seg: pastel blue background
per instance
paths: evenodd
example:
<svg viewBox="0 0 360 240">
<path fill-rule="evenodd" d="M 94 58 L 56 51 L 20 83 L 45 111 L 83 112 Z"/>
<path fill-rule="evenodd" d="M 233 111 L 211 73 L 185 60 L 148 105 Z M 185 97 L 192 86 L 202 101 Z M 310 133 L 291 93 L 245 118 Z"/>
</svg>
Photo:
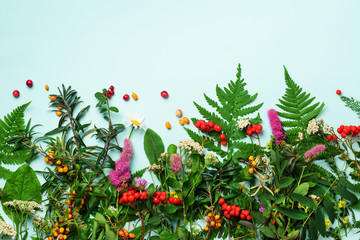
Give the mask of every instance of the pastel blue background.
<svg viewBox="0 0 360 240">
<path fill-rule="evenodd" d="M 293 79 L 308 92 L 327 104 L 321 116 L 331 125 L 335 127 L 341 124 L 359 124 L 356 115 L 346 108 L 334 92 L 340 88 L 345 95 L 358 97 L 359 61 L 360 51 L 359 16 L 360 2 L 355 0 L 341 1 L 328 0 L 308 1 L 263 0 L 253 1 L 234 0 L 222 1 L 171 1 L 167 0 L 145 1 L 65 1 L 34 0 L 30 1 L 0 1 L 0 118 L 19 105 L 32 100 L 26 115 L 27 119 L 31 117 L 33 124 L 43 124 L 37 130 L 43 133 L 56 127 L 58 119 L 48 108 L 48 94 L 55 91 L 61 84 L 70 85 L 78 91 L 85 103 L 92 105 L 86 119 L 104 127 L 105 122 L 96 114 L 94 92 L 115 85 L 115 95 L 110 101 L 122 111 L 114 120 L 122 123 L 127 113 L 135 112 L 145 117 L 145 124 L 160 134 L 166 145 L 188 137 L 173 112 L 180 107 L 187 117 L 199 117 L 192 101 L 204 104 L 203 93 L 214 96 L 216 83 L 223 87 L 235 77 L 237 64 L 241 62 L 249 93 L 260 93 L 256 103 L 265 102 L 260 112 L 263 118 L 265 144 L 270 134 L 266 111 L 274 107 L 284 92 L 283 64 L 287 67 Z M 148 163 L 143 152 L 143 131 L 136 131 L 133 136 L 135 154 L 132 165 L 133 170 L 145 167 Z M 140 100 L 126 102 L 122 101 L 122 94 L 136 92 Z M 34 169 L 42 169 L 46 166 L 40 157 L 31 164 Z M 167 90 L 170 96 L 167 100 L 160 98 L 161 90 Z M 27 79 L 34 80 L 34 86 L 30 89 L 24 84 Z M 17 99 L 12 97 L 12 92 L 17 88 L 22 95 Z M 168 131 L 164 126 L 164 121 L 171 121 L 173 128 Z M 47 84 L 51 87 L 48 93 L 43 87 Z M 119 154 L 113 151 L 113 155 L 116 159 Z M 0 180 L 0 188 L 5 183 Z M 121 139 L 128 135 L 128 130 Z"/>
</svg>

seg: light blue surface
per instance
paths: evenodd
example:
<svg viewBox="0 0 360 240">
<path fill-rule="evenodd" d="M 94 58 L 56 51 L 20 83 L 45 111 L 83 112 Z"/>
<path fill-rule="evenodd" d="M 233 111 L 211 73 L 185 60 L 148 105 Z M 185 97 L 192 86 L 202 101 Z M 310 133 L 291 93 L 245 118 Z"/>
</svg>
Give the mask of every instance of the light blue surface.
<svg viewBox="0 0 360 240">
<path fill-rule="evenodd" d="M 260 112 L 264 121 L 264 143 L 270 134 L 266 111 L 274 107 L 285 88 L 282 65 L 286 65 L 293 79 L 319 101 L 324 101 L 327 105 L 321 116 L 332 126 L 343 124 L 359 124 L 356 115 L 346 108 L 335 94 L 336 89 L 341 89 L 344 94 L 358 98 L 359 60 L 360 52 L 359 15 L 360 1 L 239 1 L 164 1 L 34 1 L 0 1 L 0 114 L 1 118 L 15 107 L 28 101 L 32 101 L 25 118 L 32 118 L 32 122 L 42 124 L 38 131 L 45 132 L 57 126 L 58 117 L 48 111 L 48 94 L 56 90 L 61 84 L 70 85 L 78 91 L 85 103 L 92 105 L 87 119 L 98 125 L 105 124 L 96 113 L 94 93 L 111 85 L 115 85 L 115 95 L 111 100 L 121 111 L 116 120 L 123 122 L 126 114 L 134 112 L 145 116 L 145 124 L 159 133 L 166 145 L 188 137 L 173 112 L 180 107 L 187 117 L 199 116 L 192 102 L 204 103 L 203 92 L 214 97 L 216 83 L 223 87 L 231 79 L 235 79 L 237 64 L 241 62 L 249 93 L 260 93 L 257 102 L 266 102 Z M 133 137 L 135 154 L 132 164 L 133 171 L 148 166 L 143 149 L 143 132 L 136 131 Z M 136 92 L 140 100 L 126 102 L 122 100 L 122 94 Z M 45 166 L 41 158 L 31 164 L 36 169 L 41 169 Z M 167 90 L 171 96 L 166 101 L 160 97 L 161 90 Z M 30 89 L 24 84 L 27 79 L 34 80 L 34 86 Z M 12 97 L 12 92 L 17 88 L 22 95 L 17 99 Z M 173 128 L 168 131 L 164 126 L 164 121 L 171 121 Z M 48 93 L 44 88 L 45 83 L 51 87 Z M 0 188 L 5 183 L 0 180 Z M 115 159 L 119 154 L 113 153 Z"/>
</svg>

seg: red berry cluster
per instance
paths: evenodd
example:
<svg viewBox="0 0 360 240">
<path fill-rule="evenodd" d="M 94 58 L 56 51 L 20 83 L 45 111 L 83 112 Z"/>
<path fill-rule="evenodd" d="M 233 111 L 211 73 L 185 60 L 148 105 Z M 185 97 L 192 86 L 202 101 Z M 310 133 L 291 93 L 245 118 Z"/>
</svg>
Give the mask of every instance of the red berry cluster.
<svg viewBox="0 0 360 240">
<path fill-rule="evenodd" d="M 333 140 L 335 141 L 339 138 L 334 134 L 330 135 L 329 136 L 328 134 L 327 139 L 329 142 Z"/>
<path fill-rule="evenodd" d="M 213 121 L 205 122 L 205 120 L 200 119 L 195 123 L 195 127 L 205 132 L 214 132 L 212 131 L 220 132 L 222 131 L 222 127 L 219 125 L 214 123 Z M 219 139 L 222 140 L 221 143 L 224 147 L 225 146 L 227 145 L 227 141 L 224 139 L 226 139 L 226 135 L 222 133 L 221 135 L 220 133 Z"/>
<path fill-rule="evenodd" d="M 154 197 L 153 201 L 155 204 L 159 204 L 160 202 L 163 203 L 166 201 L 167 197 L 167 196 L 166 192 L 156 191 L 158 192 L 153 192 L 155 193 L 151 196 Z"/>
<path fill-rule="evenodd" d="M 347 126 L 341 125 L 337 130 L 338 133 L 342 135 L 340 136 L 343 138 L 347 138 L 345 137 L 350 136 L 354 137 L 358 135 L 360 131 L 360 126 L 357 127 L 353 125 Z"/>
<path fill-rule="evenodd" d="M 252 136 L 253 134 L 254 133 L 259 134 L 262 130 L 263 126 L 262 128 L 262 125 L 256 124 L 252 125 L 247 127 L 247 135 Z"/>
<path fill-rule="evenodd" d="M 126 203 L 128 202 L 132 203 L 136 201 L 138 199 L 144 201 L 146 201 L 148 199 L 148 195 L 147 190 L 139 192 L 139 191 L 131 189 L 131 190 L 128 191 L 123 193 L 122 196 L 119 201 L 121 203 Z"/>
<path fill-rule="evenodd" d="M 104 95 L 108 98 L 110 99 L 112 96 L 113 94 L 114 96 L 114 86 L 111 85 L 107 91 L 108 92 L 103 92 L 103 96 Z"/>
<path fill-rule="evenodd" d="M 176 205 L 181 205 L 181 199 L 177 197 L 171 197 L 168 199 L 168 203 Z"/>
<path fill-rule="evenodd" d="M 249 221 L 253 218 L 250 215 L 250 214 L 249 210 L 243 210 L 238 206 L 234 205 L 230 205 L 225 202 L 224 198 L 220 198 L 218 202 L 221 207 L 221 212 L 222 210 L 225 216 L 225 217 L 229 219 L 232 216 L 239 217 L 243 220 L 245 220 Z"/>
</svg>

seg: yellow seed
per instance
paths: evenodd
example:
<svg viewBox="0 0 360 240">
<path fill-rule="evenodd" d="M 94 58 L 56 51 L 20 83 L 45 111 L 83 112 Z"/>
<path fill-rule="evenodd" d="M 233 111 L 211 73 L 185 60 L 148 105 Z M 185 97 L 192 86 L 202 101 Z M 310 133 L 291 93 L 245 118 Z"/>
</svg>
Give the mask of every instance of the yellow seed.
<svg viewBox="0 0 360 240">
<path fill-rule="evenodd" d="M 180 125 L 184 125 L 184 121 L 180 119 L 179 122 Z"/>
<path fill-rule="evenodd" d="M 248 174 L 253 174 L 254 170 L 253 168 L 249 168 L 248 172 L 250 173 Z"/>
<path fill-rule="evenodd" d="M 212 213 L 213 212 L 209 212 L 207 216 L 210 218 L 213 216 Z"/>
<path fill-rule="evenodd" d="M 75 193 L 75 188 L 72 192 L 73 195 L 75 195 L 76 191 Z"/>
<path fill-rule="evenodd" d="M 57 232 L 53 232 L 53 236 L 56 237 L 58 236 L 58 233 Z"/>
<path fill-rule="evenodd" d="M 69 227 L 66 228 L 66 233 L 68 234 L 70 231 Z"/>
<path fill-rule="evenodd" d="M 165 126 L 167 129 L 171 129 L 171 125 L 170 122 L 166 122 L 165 125 Z"/>
<path fill-rule="evenodd" d="M 55 163 L 53 161 L 49 161 L 49 164 L 52 165 Z"/>
<path fill-rule="evenodd" d="M 215 226 L 216 225 L 215 221 L 212 221 L 210 222 L 211 226 Z"/>
<path fill-rule="evenodd" d="M 136 93 L 132 93 L 132 97 L 134 100 L 138 100 L 138 95 Z"/>
<path fill-rule="evenodd" d="M 91 186 L 89 189 L 91 192 L 93 190 Z"/>
<path fill-rule="evenodd" d="M 67 235 L 63 235 L 63 239 L 66 240 L 67 239 Z"/>
<path fill-rule="evenodd" d="M 221 227 L 221 223 L 216 223 L 216 227 L 219 228 Z"/>
</svg>

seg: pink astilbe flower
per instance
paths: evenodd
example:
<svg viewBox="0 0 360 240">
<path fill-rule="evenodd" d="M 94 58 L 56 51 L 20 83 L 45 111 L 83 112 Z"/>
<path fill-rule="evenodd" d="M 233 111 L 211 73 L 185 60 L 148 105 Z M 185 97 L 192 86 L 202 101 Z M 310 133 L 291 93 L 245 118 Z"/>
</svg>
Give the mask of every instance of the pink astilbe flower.
<svg viewBox="0 0 360 240">
<path fill-rule="evenodd" d="M 125 139 L 124 142 L 123 150 L 121 154 L 120 159 L 116 161 L 115 166 L 115 170 L 112 170 L 109 175 L 109 178 L 110 182 L 119 190 L 123 190 L 121 189 L 126 188 L 131 176 L 129 167 L 130 165 L 131 155 L 132 157 L 133 152 L 130 139 Z"/>
<path fill-rule="evenodd" d="M 181 170 L 182 166 L 182 162 L 181 158 L 179 154 L 172 154 L 172 156 L 170 158 L 171 168 L 175 174 Z"/>
<path fill-rule="evenodd" d="M 304 155 L 305 157 L 305 161 L 308 162 L 312 159 L 316 158 L 319 154 L 321 152 L 325 151 L 326 148 L 325 145 L 317 145 L 315 146 L 311 149 L 307 151 Z"/>
<path fill-rule="evenodd" d="M 134 179 L 135 183 L 135 187 L 141 189 L 145 189 L 143 188 L 147 185 L 147 181 L 144 179 L 140 178 L 136 178 Z"/>
<path fill-rule="evenodd" d="M 283 144 L 281 140 L 286 139 L 286 135 L 284 134 L 284 130 L 282 126 L 281 122 L 276 111 L 274 109 L 270 109 L 268 112 L 268 115 L 270 123 L 272 130 L 273 135 L 275 136 L 276 140 L 275 144 L 277 145 L 281 145 Z"/>
</svg>

